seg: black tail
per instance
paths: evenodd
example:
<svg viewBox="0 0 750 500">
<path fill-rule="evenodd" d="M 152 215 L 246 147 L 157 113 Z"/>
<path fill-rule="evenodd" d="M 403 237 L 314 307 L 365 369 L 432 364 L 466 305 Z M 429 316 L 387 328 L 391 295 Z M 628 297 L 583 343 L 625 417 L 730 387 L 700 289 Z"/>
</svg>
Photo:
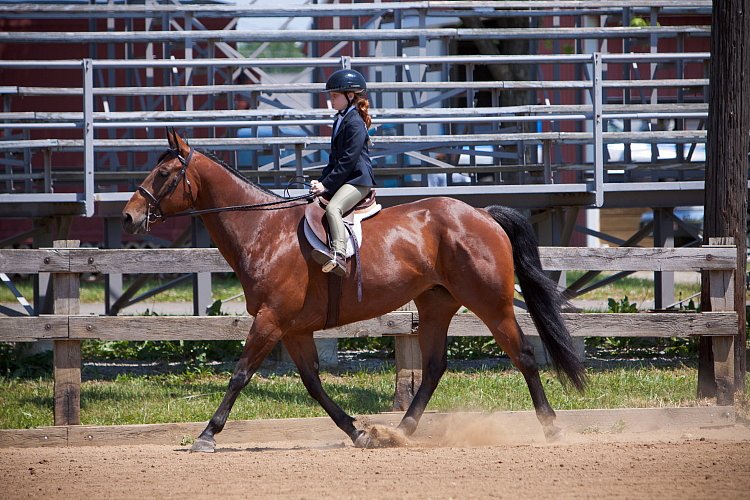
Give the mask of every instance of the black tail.
<svg viewBox="0 0 750 500">
<path fill-rule="evenodd" d="M 510 208 L 501 206 L 491 206 L 486 209 L 505 231 L 512 245 L 515 271 L 530 314 L 543 343 L 550 355 L 553 365 L 559 374 L 564 374 L 578 390 L 583 390 L 586 382 L 584 367 L 575 352 L 570 334 L 561 316 L 560 309 L 565 300 L 554 282 L 544 274 L 539 256 L 538 243 L 531 225 L 522 214 Z"/>
</svg>

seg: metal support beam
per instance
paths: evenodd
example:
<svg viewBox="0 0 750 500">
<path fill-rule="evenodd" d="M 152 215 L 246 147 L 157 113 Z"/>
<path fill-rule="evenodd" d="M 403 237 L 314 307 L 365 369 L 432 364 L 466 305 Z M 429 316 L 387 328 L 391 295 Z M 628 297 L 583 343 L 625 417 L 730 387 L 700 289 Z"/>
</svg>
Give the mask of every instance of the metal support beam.
<svg viewBox="0 0 750 500">
<path fill-rule="evenodd" d="M 674 248 L 673 212 L 673 208 L 658 208 L 653 210 L 654 214 L 654 247 L 665 247 Z M 666 272 L 658 271 L 654 273 L 654 283 L 655 309 L 662 309 L 669 305 L 674 303 L 674 272 Z"/>
<path fill-rule="evenodd" d="M 194 315 L 205 315 L 206 308 L 211 305 L 212 301 L 211 273 L 193 273 L 193 303 Z M 192 218 L 191 223 L 191 231 L 193 247 L 200 248 L 205 248 L 209 247 L 211 242 L 210 237 L 205 227 L 200 219 L 196 218 Z"/>
<path fill-rule="evenodd" d="M 113 311 L 112 306 L 122 295 L 123 291 L 123 275 L 120 273 L 109 273 L 105 275 L 105 315 L 116 314 L 116 311 Z M 114 217 L 106 217 L 104 220 L 104 240 L 105 248 L 112 249 L 117 249 L 122 248 L 122 227 L 120 218 Z"/>
<path fill-rule="evenodd" d="M 596 207 L 602 207 L 604 204 L 604 191 L 603 187 L 604 183 L 603 154 L 603 135 L 602 112 L 603 105 L 602 76 L 602 61 L 600 52 L 593 53 L 593 94 L 592 98 L 593 110 L 593 126 L 594 142 L 593 146 L 595 203 Z"/>
<path fill-rule="evenodd" d="M 94 202 L 95 189 L 94 176 L 94 125 L 93 121 L 94 105 L 93 82 L 93 68 L 91 59 L 85 59 L 82 61 L 83 71 L 83 103 L 84 125 L 84 190 L 85 212 L 85 217 L 92 217 L 95 211 Z"/>
</svg>

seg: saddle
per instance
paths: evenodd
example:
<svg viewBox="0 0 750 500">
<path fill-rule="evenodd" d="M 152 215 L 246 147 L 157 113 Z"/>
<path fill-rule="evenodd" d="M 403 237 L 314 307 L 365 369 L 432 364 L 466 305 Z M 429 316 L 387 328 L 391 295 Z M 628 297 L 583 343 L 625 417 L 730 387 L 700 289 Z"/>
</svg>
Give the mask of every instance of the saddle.
<svg viewBox="0 0 750 500">
<path fill-rule="evenodd" d="M 371 190 L 368 195 L 350 210 L 343 215 L 343 219 L 350 236 L 347 240 L 346 258 L 355 255 L 355 263 L 357 271 L 357 281 L 358 301 L 362 301 L 362 290 L 361 263 L 359 257 L 359 250 L 362 240 L 362 232 L 361 221 L 377 214 L 383 208 L 376 203 L 375 190 Z M 306 208 L 304 218 L 302 222 L 305 236 L 311 246 L 325 251 L 329 251 L 329 235 L 327 218 L 325 212 L 329 199 L 318 197 L 318 202 L 309 204 Z M 343 278 L 337 276 L 332 273 L 328 273 L 328 304 L 325 328 L 330 328 L 338 326 L 340 300 L 343 288 Z"/>
<path fill-rule="evenodd" d="M 361 221 L 377 214 L 382 208 L 376 201 L 376 190 L 371 190 L 368 195 L 350 210 L 342 216 L 351 237 L 347 241 L 346 257 L 348 258 L 355 254 L 355 250 L 357 246 L 361 247 L 362 239 Z M 311 203 L 305 209 L 304 230 L 307 240 L 314 247 L 328 251 L 329 245 L 329 235 L 327 218 L 325 212 L 329 199 L 318 197 L 317 202 Z"/>
</svg>

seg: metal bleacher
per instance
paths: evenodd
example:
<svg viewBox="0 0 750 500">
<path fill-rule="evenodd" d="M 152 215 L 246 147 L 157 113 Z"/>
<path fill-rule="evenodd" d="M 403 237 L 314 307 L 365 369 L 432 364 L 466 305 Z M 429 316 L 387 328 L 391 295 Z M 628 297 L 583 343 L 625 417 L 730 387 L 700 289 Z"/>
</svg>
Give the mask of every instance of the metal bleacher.
<svg viewBox="0 0 750 500">
<path fill-rule="evenodd" d="M 533 211 L 543 242 L 567 245 L 574 230 L 607 240 L 603 233 L 576 221 L 581 210 L 638 206 L 654 210 L 660 245 L 670 238 L 674 207 L 703 204 L 705 122 L 708 111 L 707 98 L 711 0 L 559 1 L 316 3 L 279 7 L 237 6 L 221 3 L 1 3 L 0 20 L 69 22 L 83 30 L 0 31 L 3 110 L 0 114 L 0 220 L 104 217 L 108 241 L 116 240 L 119 211 L 166 145 L 162 128 L 172 126 L 185 133 L 195 147 L 213 151 L 256 181 L 283 192 L 291 178 L 312 175 L 325 163 L 331 114 L 320 91 L 327 74 L 340 67 L 355 67 L 367 76 L 373 117 L 372 152 L 381 186 L 377 195 L 387 205 L 438 194 L 457 197 L 478 206 L 496 202 Z M 244 29 L 243 19 L 274 19 L 283 27 L 296 19 L 308 19 L 308 29 Z M 271 48 L 282 45 L 298 47 L 297 55 L 273 55 Z M 4 246 L 32 234 L 26 232 L 4 238 Z M 254 44 L 251 55 L 242 56 L 241 44 Z M 13 57 L 22 46 L 34 57 Z M 636 244 L 644 234 L 636 234 L 628 244 Z"/>
</svg>

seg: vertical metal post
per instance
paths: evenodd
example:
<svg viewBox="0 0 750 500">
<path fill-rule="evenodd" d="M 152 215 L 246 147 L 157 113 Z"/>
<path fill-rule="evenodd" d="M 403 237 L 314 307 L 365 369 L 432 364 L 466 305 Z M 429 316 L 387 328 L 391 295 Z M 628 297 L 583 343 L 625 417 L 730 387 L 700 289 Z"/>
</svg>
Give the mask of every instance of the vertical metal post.
<svg viewBox="0 0 750 500">
<path fill-rule="evenodd" d="M 173 85 L 173 68 L 164 67 L 163 72 L 163 80 L 162 84 L 165 86 L 169 86 Z M 162 56 L 165 60 L 171 58 L 171 47 L 170 42 L 163 42 L 162 47 Z M 167 31 L 171 31 L 171 16 L 165 13 L 162 17 L 162 30 Z M 173 104 L 171 96 L 165 95 L 163 96 L 164 108 L 165 111 L 171 111 L 173 108 Z"/>
<path fill-rule="evenodd" d="M 50 314 L 52 310 L 51 296 L 47 294 L 50 291 L 51 277 L 50 273 L 42 272 L 35 275 L 33 290 L 33 302 L 34 310 L 39 314 Z M 32 219 L 32 229 L 42 229 L 34 233 L 32 246 L 35 248 L 47 248 L 52 246 L 54 237 L 53 235 L 52 218 L 47 217 L 45 218 L 36 218 Z"/>
<path fill-rule="evenodd" d="M 44 193 L 51 193 L 53 184 L 52 179 L 52 175 L 51 171 L 52 167 L 52 159 L 51 161 L 52 152 L 50 148 L 45 148 L 47 149 L 42 150 L 44 165 Z"/>
<path fill-rule="evenodd" d="M 424 35 L 420 35 L 419 40 L 419 56 L 424 57 L 428 55 L 427 44 L 427 40 Z M 426 9 L 419 9 L 419 29 L 426 29 L 426 17 L 427 13 Z M 426 92 L 421 92 L 417 100 L 417 93 L 413 92 L 412 97 L 415 106 L 420 106 L 420 102 L 425 98 Z M 419 71 L 417 75 L 417 81 L 426 81 L 426 77 L 428 69 L 428 66 L 424 65 L 422 71 Z M 426 132 L 426 126 L 422 132 L 422 127 L 420 127 L 420 133 L 425 134 Z"/>
<path fill-rule="evenodd" d="M 192 39 L 185 37 L 185 60 L 193 60 L 193 44 Z M 184 14 L 184 32 L 192 32 L 192 27 L 193 15 L 191 11 Z M 193 69 L 190 65 L 185 68 L 185 80 L 184 85 L 188 86 L 192 85 L 192 73 Z M 192 111 L 194 108 L 193 98 L 192 94 L 189 94 L 186 99 L 185 108 L 186 111 Z"/>
<path fill-rule="evenodd" d="M 559 81 L 563 80 L 561 73 L 561 64 L 552 64 L 552 75 L 553 81 Z M 562 163 L 562 150 L 561 145 L 556 144 L 554 150 L 554 156 L 553 161 L 558 164 Z M 558 104 L 562 103 L 562 95 L 560 89 L 554 89 L 552 92 L 552 104 Z M 557 54 L 563 53 L 560 40 L 556 38 L 552 40 L 552 53 Z M 562 125 L 560 120 L 550 121 L 550 131 L 559 132 L 562 130 Z M 561 28 L 561 16 L 552 16 L 552 28 Z M 525 159 L 523 148 L 519 147 L 518 153 L 520 162 L 523 163 Z"/>
<path fill-rule="evenodd" d="M 91 59 L 83 59 L 83 93 L 84 161 L 84 190 L 85 212 L 86 217 L 92 217 L 94 214 L 94 128 L 93 117 L 94 105 L 93 84 L 93 67 Z"/>
<path fill-rule="evenodd" d="M 396 10 L 393 15 L 394 16 L 393 21 L 395 29 L 402 29 L 402 10 Z M 394 40 L 395 48 L 394 57 L 403 57 L 404 55 L 403 48 L 404 44 L 402 40 Z M 395 82 L 403 82 L 403 64 L 398 64 L 395 71 Z M 404 100 L 402 91 L 397 91 L 396 94 L 397 103 L 396 104 L 398 109 L 404 109 Z M 398 163 L 397 167 L 403 167 L 406 156 L 402 153 L 397 155 Z M 405 135 L 405 128 L 403 124 L 396 124 L 397 134 L 401 136 Z"/>
<path fill-rule="evenodd" d="M 105 87 L 109 86 L 114 87 L 118 85 L 117 80 L 118 69 L 111 67 L 105 71 L 100 69 L 99 76 L 99 85 Z M 115 97 L 110 99 L 106 96 L 102 96 L 102 108 L 105 113 L 113 112 L 122 110 L 118 108 L 118 101 Z M 119 155 L 113 152 L 107 155 L 109 158 L 109 170 L 116 171 L 119 167 Z M 111 60 L 118 58 L 116 51 L 115 43 L 110 42 L 106 44 L 106 57 Z M 106 28 L 108 32 L 113 32 L 117 30 L 116 19 L 109 16 L 106 20 Z M 99 136 L 109 139 L 118 139 L 117 130 L 108 128 Z M 132 86 L 130 79 L 130 71 L 125 70 L 125 86 Z M 132 158 L 132 154 L 128 153 L 126 169 L 132 169 L 133 165 Z M 132 103 L 126 99 L 126 111 L 132 111 Z M 126 26 L 126 30 L 132 28 L 132 26 Z M 122 70 L 118 73 L 122 74 Z"/>
<path fill-rule="evenodd" d="M 212 297 L 211 272 L 201 272 L 193 274 L 193 303 L 194 315 L 201 315 L 205 314 L 206 309 L 211 303 Z M 197 218 L 192 218 L 191 223 L 191 227 L 193 247 L 198 248 L 206 248 L 210 246 L 210 237 L 201 220 Z"/>
<path fill-rule="evenodd" d="M 653 229 L 654 241 L 653 246 L 657 247 L 674 248 L 674 231 L 672 218 L 669 216 L 673 214 L 673 208 L 657 208 L 653 209 L 654 231 Z M 674 272 L 670 271 L 655 271 L 654 277 L 655 309 L 662 309 L 669 305 L 674 303 Z"/>
<path fill-rule="evenodd" d="M 601 207 L 604 203 L 603 140 L 602 108 L 603 104 L 602 75 L 602 60 L 600 51 L 593 54 L 593 97 L 592 101 L 593 109 L 593 146 L 595 203 L 596 207 Z"/>
<path fill-rule="evenodd" d="M 7 179 L 5 182 L 5 193 L 10 193 L 14 192 L 13 177 L 13 165 L 14 155 L 11 153 L 7 152 L 3 153 L 3 157 L 6 162 L 5 165 L 5 174 L 7 175 Z M 3 95 L 3 112 L 9 112 L 11 109 L 10 95 Z M 4 140 L 9 140 L 12 136 L 12 130 L 3 128 L 1 135 Z"/>
<path fill-rule="evenodd" d="M 544 184 L 553 184 L 554 182 L 552 169 L 551 162 L 551 140 L 545 139 L 542 144 L 543 158 L 543 172 L 544 178 L 543 180 Z"/>
<path fill-rule="evenodd" d="M 655 55 L 658 51 L 658 39 L 655 33 L 650 34 L 650 53 Z M 659 7 L 652 7 L 650 14 L 650 26 L 655 27 L 658 25 L 657 20 Z M 658 145 L 655 143 L 651 143 L 651 151 L 652 161 L 657 161 L 659 154 Z M 653 87 L 651 93 L 650 104 L 654 105 L 658 104 L 658 91 L 657 87 Z M 649 70 L 649 78 L 653 80 L 656 78 L 657 63 L 651 62 Z M 653 125 L 657 125 L 657 120 L 654 118 L 651 122 L 652 125 L 651 130 L 653 130 Z M 676 145 L 676 149 L 683 147 L 680 144 Z"/>
<path fill-rule="evenodd" d="M 206 68 L 207 73 L 206 76 L 206 84 L 210 86 L 215 85 L 216 81 L 215 77 L 216 71 L 216 67 L 212 65 Z M 215 41 L 207 41 L 207 57 L 212 60 L 215 56 Z M 214 93 L 210 93 L 208 98 L 209 100 L 209 109 L 216 109 L 216 97 Z M 217 127 L 213 126 L 209 128 L 209 137 L 217 137 L 216 131 Z"/>
<path fill-rule="evenodd" d="M 678 79 L 685 79 L 685 61 L 682 59 L 678 59 L 675 63 L 676 73 L 675 77 Z M 685 158 L 684 144 L 678 144 L 676 147 L 676 158 L 678 162 L 683 162 Z M 685 48 L 684 44 L 685 38 L 681 33 L 676 39 L 677 47 L 677 53 L 685 53 Z M 685 90 L 682 86 L 677 89 L 677 103 L 681 104 L 685 102 Z M 685 119 L 675 119 L 675 130 L 685 130 Z"/>
<path fill-rule="evenodd" d="M 295 150 L 296 174 L 299 178 L 304 176 L 303 163 L 302 150 L 303 152 L 303 144 L 299 143 L 295 143 Z"/>
<path fill-rule="evenodd" d="M 362 44 L 366 43 L 366 41 L 351 41 L 351 53 L 353 57 L 360 57 L 362 52 L 361 47 Z M 361 29 L 359 17 L 354 17 L 350 19 L 352 24 L 351 29 L 356 30 Z"/>
<path fill-rule="evenodd" d="M 125 85 L 129 87 L 136 85 L 140 85 L 140 80 L 135 71 L 129 70 L 125 72 Z M 136 43 L 126 43 L 124 47 L 125 57 L 128 60 L 136 59 Z M 135 152 L 129 149 L 125 154 L 126 160 L 127 169 L 133 169 L 135 165 Z M 134 103 L 137 101 L 134 96 L 125 96 L 125 110 L 132 113 L 135 109 Z M 133 31 L 135 24 L 133 19 L 125 19 L 126 31 Z M 131 139 L 135 138 L 134 128 L 128 128 L 124 136 L 126 138 Z M 113 170 L 119 166 L 118 156 L 116 153 L 112 155 L 113 160 Z M 116 85 L 112 81 L 110 85 Z"/>
<path fill-rule="evenodd" d="M 622 22 L 623 26 L 630 26 L 632 18 L 631 7 L 623 7 Z M 622 144 L 624 148 L 623 159 L 624 163 L 630 163 L 632 160 L 631 144 L 626 142 Z M 633 75 L 633 65 L 629 64 L 623 64 L 623 80 L 630 80 Z M 627 87 L 623 89 L 623 104 L 627 106 L 627 105 L 631 104 L 631 89 Z M 631 38 L 623 38 L 623 53 L 626 54 L 632 52 L 631 42 Z M 623 119 L 623 132 L 631 132 L 631 119 Z"/>
<path fill-rule="evenodd" d="M 123 275 L 120 273 L 107 273 L 105 276 L 105 314 L 109 315 L 112 314 L 112 305 L 122 296 L 123 288 Z M 116 217 L 104 217 L 104 227 L 105 231 L 104 238 L 104 246 L 108 249 L 117 249 L 122 248 L 122 226 L 120 218 Z"/>
</svg>

